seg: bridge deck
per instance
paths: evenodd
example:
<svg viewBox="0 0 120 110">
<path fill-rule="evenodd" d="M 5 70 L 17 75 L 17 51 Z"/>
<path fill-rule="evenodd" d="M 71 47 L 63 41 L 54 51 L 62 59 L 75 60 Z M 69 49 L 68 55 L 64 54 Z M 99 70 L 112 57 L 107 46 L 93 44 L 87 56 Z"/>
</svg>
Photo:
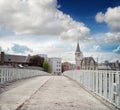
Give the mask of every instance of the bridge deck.
<svg viewBox="0 0 120 110">
<path fill-rule="evenodd" d="M 63 76 L 43 76 L 41 77 L 37 77 L 33 78 L 30 80 L 25 81 L 25 83 L 22 83 L 18 85 L 18 86 L 7 91 L 1 94 L 0 95 L 0 110 L 16 110 L 14 109 L 21 110 L 109 110 L 109 108 L 108 108 L 98 100 L 95 98 L 90 94 L 83 89 L 75 82 Z"/>
</svg>

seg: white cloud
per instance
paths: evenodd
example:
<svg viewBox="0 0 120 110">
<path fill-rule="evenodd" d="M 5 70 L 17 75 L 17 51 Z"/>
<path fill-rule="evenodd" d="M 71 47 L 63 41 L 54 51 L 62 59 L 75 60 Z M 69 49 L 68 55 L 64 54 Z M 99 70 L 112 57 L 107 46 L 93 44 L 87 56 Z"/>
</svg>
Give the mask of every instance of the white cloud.
<svg viewBox="0 0 120 110">
<path fill-rule="evenodd" d="M 109 33 L 111 32 L 105 34 L 106 38 L 105 36 L 105 42 L 108 43 L 120 43 L 120 32 L 116 33 Z"/>
<path fill-rule="evenodd" d="M 33 55 L 38 54 L 46 54 L 50 57 L 62 57 L 63 60 L 68 60 L 68 57 L 66 57 L 67 55 L 71 58 L 70 56 L 74 56 L 74 51 L 76 47 L 76 43 L 74 46 L 74 43 L 71 42 L 61 41 L 56 38 L 53 38 L 52 36 L 51 40 L 49 36 L 47 39 L 47 35 L 45 39 L 41 39 L 41 36 L 37 36 L 37 40 L 36 37 L 32 36 L 5 36 L 5 37 L 0 38 L 0 46 L 5 53 L 14 54 L 28 55 L 29 54 Z M 70 52 L 73 53 L 73 54 L 66 54 Z M 17 37 L 17 39 L 15 38 Z M 29 42 L 28 40 L 29 38 Z M 72 58 L 71 60 L 73 60 Z"/>
<path fill-rule="evenodd" d="M 17 40 L 16 37 L 16 36 L 8 36 L 1 38 L 0 39 L 0 46 L 2 49 L 4 51 L 10 54 L 16 54 L 16 52 L 11 49 L 15 46 L 13 45 L 16 44 L 23 47 L 23 46 L 29 48 L 29 50 L 33 50 L 33 52 L 28 51 L 24 53 L 24 51 L 18 54 L 26 55 L 31 54 L 31 55 L 36 54 L 46 54 L 50 57 L 61 57 L 63 61 L 68 61 L 74 63 L 75 61 L 75 55 L 74 55 L 76 48 L 76 43 L 64 41 L 61 41 L 56 38 L 52 38 L 48 40 L 49 39 L 41 39 L 41 36 L 37 36 L 37 38 L 32 36 L 17 36 Z M 111 61 L 115 59 L 120 59 L 120 55 L 114 52 L 102 52 L 102 50 L 100 48 L 101 44 L 98 44 L 94 42 L 95 43 L 87 43 L 89 44 L 84 43 L 80 43 L 81 50 L 83 53 L 85 57 L 93 56 L 96 61 L 98 56 L 99 62 L 105 62 L 103 61 L 107 60 Z M 93 45 L 93 49 L 92 51 L 87 47 L 92 47 Z M 99 51 L 96 51 L 100 49 L 100 53 Z M 88 48 L 87 50 L 85 49 Z M 29 38 L 29 42 L 28 40 Z M 103 42 L 103 39 L 102 40 Z"/>
<path fill-rule="evenodd" d="M 22 45 L 14 44 L 12 48 L 12 51 L 15 53 L 20 54 L 18 53 L 23 54 L 27 53 L 27 54 L 32 52 L 32 50 L 26 46 L 24 45 Z"/>
<path fill-rule="evenodd" d="M 112 61 L 119 60 L 120 59 L 120 55 L 116 53 L 110 52 L 84 52 L 86 53 L 82 53 L 87 57 L 92 56 L 95 60 L 96 62 L 98 58 L 98 62 L 100 63 L 103 62 L 107 60 L 111 62 Z"/>
<path fill-rule="evenodd" d="M 108 44 L 108 43 L 115 44 L 116 43 L 116 44 L 119 44 L 120 43 L 120 32 L 107 32 L 107 33 L 99 33 L 99 34 L 95 34 L 91 36 L 91 40 L 89 40 L 89 44 L 91 44 L 91 45 L 102 45 L 102 44 Z M 88 43 L 87 41 L 86 43 Z M 88 41 L 88 40 L 87 40 Z"/>
<path fill-rule="evenodd" d="M 0 25 L 1 25 L 14 32 L 17 34 L 26 34 L 45 35 L 52 35 L 59 36 L 63 39 L 65 40 L 72 39 L 72 40 L 77 39 L 74 37 L 80 37 L 80 39 L 84 39 L 84 37 L 88 34 L 90 30 L 82 23 L 77 22 L 73 20 L 70 16 L 65 14 L 59 10 L 58 9 L 59 6 L 57 6 L 57 0 L 0 0 Z"/>
<path fill-rule="evenodd" d="M 100 45 L 94 45 L 92 49 L 89 51 L 94 51 L 92 52 L 99 51 L 101 49 Z"/>
<path fill-rule="evenodd" d="M 114 50 L 112 51 L 119 54 L 120 54 L 120 45 Z"/>
<path fill-rule="evenodd" d="M 113 8 L 108 8 L 106 13 L 104 14 L 101 12 L 97 13 L 96 17 L 95 17 L 97 22 L 103 22 L 103 21 L 107 23 L 107 24 L 112 30 L 117 31 L 119 32 L 120 30 L 120 6 Z"/>
<path fill-rule="evenodd" d="M 71 40 L 75 39 L 73 40 L 77 41 L 75 40 L 81 40 L 81 41 L 86 39 L 88 38 L 86 38 L 89 32 L 89 29 L 84 26 L 85 25 L 81 23 L 81 25 L 79 22 L 79 24 L 75 22 L 74 21 L 74 26 L 76 27 L 71 28 L 68 30 L 61 33 L 61 35 L 60 35 L 63 40 L 69 39 L 68 40 L 70 39 Z"/>
<path fill-rule="evenodd" d="M 113 62 L 119 61 L 120 63 L 120 60 L 118 58 L 114 58 L 110 61 Z"/>
<path fill-rule="evenodd" d="M 88 28 L 82 23 L 74 21 L 70 16 L 65 14 L 59 10 L 57 4 L 57 0 L 0 0 L 0 25 L 4 28 L 8 29 L 16 33 L 17 34 L 24 34 L 24 36 L 16 35 L 18 36 L 9 36 L 0 38 L 0 47 L 6 52 L 11 53 L 15 53 L 12 48 L 14 44 L 23 45 L 34 51 L 30 53 L 32 54 L 36 54 L 43 53 L 47 54 L 52 57 L 54 56 L 58 57 L 62 57 L 64 61 L 74 61 L 74 52 L 76 48 L 76 44 L 73 48 L 69 46 L 73 45 L 72 42 L 66 42 L 66 40 L 76 40 L 80 39 L 81 43 L 83 43 L 83 41 L 88 41 L 87 42 L 83 44 L 86 45 L 86 43 L 89 43 L 88 45 L 94 45 L 92 51 L 88 53 L 89 54 L 85 53 L 82 54 L 88 54 L 85 56 L 91 56 L 93 55 L 95 57 L 100 56 L 100 61 L 108 59 L 110 61 L 113 57 L 117 58 L 115 59 L 120 58 L 117 53 L 96 53 L 95 51 L 99 50 L 100 48 L 99 44 L 103 43 L 107 43 L 120 42 L 120 32 L 116 33 L 109 33 L 98 35 L 94 37 L 90 37 L 90 39 L 87 38 L 87 37 L 89 33 L 90 29 Z M 96 18 L 97 22 L 106 22 L 112 29 L 117 31 L 119 30 L 120 22 L 119 13 L 120 7 L 115 7 L 117 8 L 109 8 L 105 14 L 101 12 L 96 15 Z M 65 40 L 65 42 L 58 41 L 57 38 L 59 35 L 61 39 Z M 49 35 L 49 42 L 46 36 L 44 35 Z M 29 34 L 32 36 L 25 36 L 25 34 Z M 26 54 L 28 53 L 24 53 L 22 54 Z"/>
<path fill-rule="evenodd" d="M 104 21 L 104 14 L 101 12 L 97 13 L 97 15 L 95 17 L 96 21 L 100 23 Z"/>
<path fill-rule="evenodd" d="M 0 47 L 0 51 L 2 51 L 1 45 Z"/>
</svg>

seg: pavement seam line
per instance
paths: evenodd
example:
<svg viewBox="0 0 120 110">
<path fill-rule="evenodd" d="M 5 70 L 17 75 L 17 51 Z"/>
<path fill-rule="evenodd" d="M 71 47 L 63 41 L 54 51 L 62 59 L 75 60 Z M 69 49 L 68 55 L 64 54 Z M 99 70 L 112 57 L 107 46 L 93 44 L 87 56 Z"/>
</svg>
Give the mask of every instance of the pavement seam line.
<svg viewBox="0 0 120 110">
<path fill-rule="evenodd" d="M 27 99 L 14 110 L 19 110 L 24 106 L 25 102 L 29 101 L 32 97 L 34 95 L 47 83 L 52 77 L 51 77 L 47 79 L 35 92 Z"/>
</svg>

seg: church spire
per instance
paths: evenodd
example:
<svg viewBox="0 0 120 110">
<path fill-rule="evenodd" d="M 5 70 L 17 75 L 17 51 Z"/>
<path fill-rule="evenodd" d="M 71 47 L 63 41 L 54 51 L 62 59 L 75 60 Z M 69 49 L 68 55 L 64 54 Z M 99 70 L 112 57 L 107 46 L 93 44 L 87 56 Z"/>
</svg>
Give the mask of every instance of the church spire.
<svg viewBox="0 0 120 110">
<path fill-rule="evenodd" d="M 77 44 L 76 52 L 82 52 L 80 50 L 79 41 Z"/>
</svg>

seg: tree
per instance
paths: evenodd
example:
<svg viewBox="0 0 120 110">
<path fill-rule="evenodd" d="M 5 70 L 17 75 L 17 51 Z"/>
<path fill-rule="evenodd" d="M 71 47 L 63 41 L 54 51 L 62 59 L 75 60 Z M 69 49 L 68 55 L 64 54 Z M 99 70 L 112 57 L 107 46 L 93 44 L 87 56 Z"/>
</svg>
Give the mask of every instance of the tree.
<svg viewBox="0 0 120 110">
<path fill-rule="evenodd" d="M 29 61 L 29 65 L 32 66 L 38 66 L 43 67 L 44 58 L 37 55 L 35 55 L 31 57 Z"/>
<path fill-rule="evenodd" d="M 51 68 L 50 64 L 46 61 L 44 61 L 43 65 L 44 71 L 49 72 L 47 73 L 51 73 Z"/>
</svg>

